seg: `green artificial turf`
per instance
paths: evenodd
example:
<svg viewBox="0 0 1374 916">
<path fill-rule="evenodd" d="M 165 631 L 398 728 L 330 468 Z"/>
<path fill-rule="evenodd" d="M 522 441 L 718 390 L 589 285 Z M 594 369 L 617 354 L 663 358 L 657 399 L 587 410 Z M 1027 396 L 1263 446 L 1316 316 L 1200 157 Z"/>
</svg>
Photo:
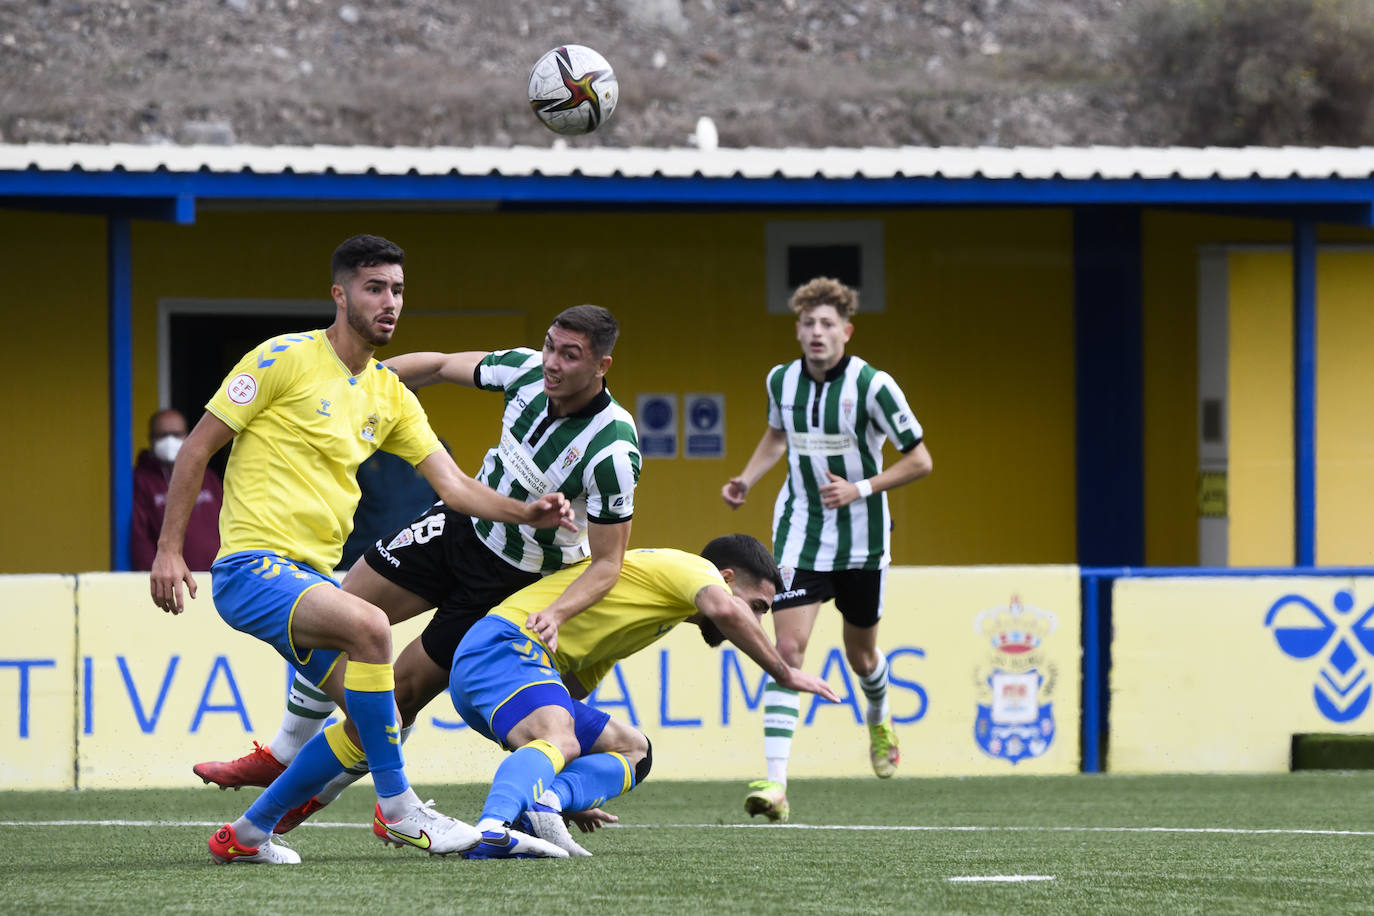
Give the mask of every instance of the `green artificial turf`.
<svg viewBox="0 0 1374 916">
<path fill-rule="evenodd" d="M 789 789 L 794 821 L 784 828 L 750 821 L 741 808 L 745 787 L 735 783 L 648 783 L 610 806 L 623 824 L 580 839 L 594 854 L 593 859 L 471 862 L 383 848 L 366 829 L 373 801 L 365 783 L 287 837 L 305 860 L 300 866 L 211 866 L 204 842 L 216 825 L 239 814 L 258 790 L 229 793 L 203 789 L 0 793 L 0 889 L 8 912 L 357 913 L 385 908 L 408 912 L 575 913 L 1155 913 L 1369 912 L 1374 906 L 1374 773 L 1316 771 L 1262 776 L 1094 776 L 794 781 Z M 480 786 L 419 786 L 439 810 L 474 821 L 484 793 Z M 1041 876 L 1043 881 L 955 882 L 950 878 Z"/>
</svg>

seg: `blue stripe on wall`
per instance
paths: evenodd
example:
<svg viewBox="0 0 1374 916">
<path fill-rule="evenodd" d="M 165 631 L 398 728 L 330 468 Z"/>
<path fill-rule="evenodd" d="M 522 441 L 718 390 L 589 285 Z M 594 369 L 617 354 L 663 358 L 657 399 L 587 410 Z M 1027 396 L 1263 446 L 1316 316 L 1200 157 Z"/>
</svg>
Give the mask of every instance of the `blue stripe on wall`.
<svg viewBox="0 0 1374 916">
<path fill-rule="evenodd" d="M 1294 449 L 1295 467 L 1294 490 L 1295 550 L 1294 563 L 1297 567 L 1315 565 L 1316 486 L 1315 434 L 1316 435 L 1316 227 L 1310 220 L 1296 220 L 1293 227 L 1294 402 Z"/>
<path fill-rule="evenodd" d="M 113 217 L 107 223 L 107 274 L 109 307 L 108 324 L 109 401 L 110 535 L 112 571 L 130 570 L 130 529 L 132 509 L 133 474 L 132 367 L 133 356 L 132 327 L 131 231 L 129 218 Z"/>
<path fill-rule="evenodd" d="M 1082 565 L 1140 565 L 1145 562 L 1144 486 L 1142 242 L 1141 211 L 1135 207 L 1078 207 L 1074 212 L 1075 355 L 1076 359 L 1077 559 Z"/>
</svg>

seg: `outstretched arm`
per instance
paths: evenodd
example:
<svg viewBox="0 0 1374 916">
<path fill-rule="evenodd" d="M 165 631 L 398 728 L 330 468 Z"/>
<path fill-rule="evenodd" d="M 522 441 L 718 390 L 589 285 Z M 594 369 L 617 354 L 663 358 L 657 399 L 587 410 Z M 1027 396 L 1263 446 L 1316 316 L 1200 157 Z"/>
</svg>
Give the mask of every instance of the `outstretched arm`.
<svg viewBox="0 0 1374 916">
<path fill-rule="evenodd" d="M 825 508 L 835 508 L 847 505 L 867 496 L 896 488 L 930 474 L 933 468 L 933 461 L 925 444 L 921 442 L 886 469 L 866 480 L 872 491 L 866 494 L 860 490 L 860 482 L 851 482 L 827 470 L 829 481 L 818 489 Z"/>
<path fill-rule="evenodd" d="M 450 382 L 474 388 L 474 374 L 478 363 L 489 354 L 485 351 L 466 351 L 457 353 L 419 352 L 398 355 L 386 360 L 384 364 L 395 371 L 403 383 L 412 388 L 418 388 L 442 382 Z"/>
<path fill-rule="evenodd" d="M 715 624 L 730 641 L 756 663 L 780 685 L 787 688 L 816 694 L 833 702 L 838 702 L 839 698 L 828 684 L 820 678 L 788 665 L 769 639 L 754 613 L 743 600 L 734 596 L 724 586 L 708 585 L 698 592 L 695 602 L 701 614 Z"/>
<path fill-rule="evenodd" d="M 538 635 L 550 652 L 556 651 L 558 627 L 575 615 L 605 597 L 618 580 L 624 559 L 624 553 L 630 537 L 631 522 L 627 521 L 614 524 L 592 524 L 587 527 L 591 561 L 572 583 L 547 607 L 529 616 L 525 625 Z"/>
<path fill-rule="evenodd" d="M 781 430 L 769 425 L 741 474 L 730 479 L 722 489 L 722 499 L 734 510 L 744 504 L 749 490 L 785 453 L 787 444 L 785 433 Z"/>
<path fill-rule="evenodd" d="M 153 602 L 168 613 L 179 614 L 184 609 L 182 591 L 183 583 L 193 599 L 196 595 L 197 587 L 182 555 L 186 530 L 200 490 L 209 459 L 235 436 L 234 430 L 213 414 L 206 412 L 186 439 L 177 455 L 167 493 L 164 517 L 150 576 L 150 591 Z"/>
<path fill-rule="evenodd" d="M 432 453 L 416 466 L 445 504 L 456 511 L 480 518 L 541 528 L 563 527 L 569 530 L 577 530 L 571 505 L 562 493 L 555 492 L 529 502 L 522 502 L 500 494 L 462 472 L 447 452 L 441 449 Z"/>
</svg>

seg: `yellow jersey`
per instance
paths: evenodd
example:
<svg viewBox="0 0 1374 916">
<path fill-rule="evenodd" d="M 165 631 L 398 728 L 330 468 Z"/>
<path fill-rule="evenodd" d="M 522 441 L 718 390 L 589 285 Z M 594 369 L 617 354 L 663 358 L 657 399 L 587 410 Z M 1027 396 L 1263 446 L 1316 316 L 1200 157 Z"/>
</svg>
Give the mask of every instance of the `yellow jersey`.
<svg viewBox="0 0 1374 916">
<path fill-rule="evenodd" d="M 273 337 L 242 358 L 207 404 L 206 409 L 236 432 L 226 471 L 220 523 L 221 546 L 218 557 L 246 550 L 271 550 L 327 574 L 338 564 L 360 495 L 355 473 L 359 465 L 381 447 L 415 465 L 442 447 L 416 397 L 392 372 L 374 359 L 355 377 L 339 358 L 322 330 Z"/>
<path fill-rule="evenodd" d="M 561 625 L 552 664 L 562 674 L 572 673 L 589 692 L 621 660 L 649 645 L 698 610 L 694 600 L 703 587 L 715 585 L 728 589 L 721 574 L 712 563 L 701 556 L 674 549 L 637 549 L 627 551 L 618 581 L 606 596 Z M 516 592 L 490 612 L 521 627 L 531 638 L 535 635 L 523 626 L 529 615 L 550 605 L 584 569 L 590 559 L 558 571 Z"/>
</svg>

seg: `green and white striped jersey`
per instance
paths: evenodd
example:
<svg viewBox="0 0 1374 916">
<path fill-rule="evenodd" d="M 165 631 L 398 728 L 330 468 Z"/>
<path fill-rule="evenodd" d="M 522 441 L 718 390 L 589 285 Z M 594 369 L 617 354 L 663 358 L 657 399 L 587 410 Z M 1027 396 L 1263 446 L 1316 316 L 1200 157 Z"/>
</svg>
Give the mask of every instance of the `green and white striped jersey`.
<svg viewBox="0 0 1374 916">
<path fill-rule="evenodd" d="M 903 392 L 889 375 L 854 356 L 844 356 L 819 384 L 806 373 L 803 359 L 774 367 L 767 375 L 769 425 L 785 433 L 787 441 L 788 476 L 776 500 L 773 525 L 774 553 L 779 565 L 818 571 L 883 568 L 889 563 L 890 517 L 886 493 L 878 493 L 835 510 L 823 507 L 818 488 L 828 481 L 826 470 L 855 483 L 881 472 L 883 441 L 889 438 L 904 453 L 920 444 L 924 431 L 910 410 Z"/>
<path fill-rule="evenodd" d="M 550 417 L 548 397 L 543 392 L 542 353 L 525 347 L 489 353 L 476 367 L 473 381 L 481 389 L 506 392 L 500 444 L 487 453 L 477 479 L 503 494 L 522 501 L 560 490 L 572 502 L 579 530 L 544 529 L 473 519 L 477 534 L 490 549 L 516 567 L 531 572 L 551 572 L 589 557 L 587 523 L 621 523 L 633 518 L 633 492 L 639 476 L 641 462 L 634 419 L 604 388 L 583 410 L 565 417 Z"/>
</svg>

